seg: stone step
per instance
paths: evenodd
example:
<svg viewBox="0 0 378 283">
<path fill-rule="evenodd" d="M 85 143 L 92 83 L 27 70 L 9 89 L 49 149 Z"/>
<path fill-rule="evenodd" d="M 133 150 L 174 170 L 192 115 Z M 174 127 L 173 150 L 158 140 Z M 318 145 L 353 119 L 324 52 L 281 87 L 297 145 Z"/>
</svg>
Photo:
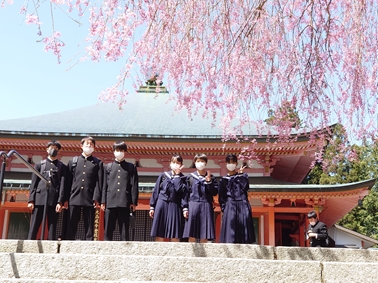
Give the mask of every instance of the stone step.
<svg viewBox="0 0 378 283">
<path fill-rule="evenodd" d="M 124 242 L 116 241 L 112 242 L 98 241 L 39 241 L 17 240 L 0 240 L 0 252 L 15 253 L 37 253 L 60 254 L 83 254 L 114 255 L 128 255 L 149 256 L 194 257 L 238 258 L 274 260 L 292 260 L 330 262 L 378 262 L 378 250 L 374 250 L 338 248 L 315 248 L 293 247 L 277 247 L 253 245 L 231 244 L 207 243 L 208 244 L 178 242 L 180 243 L 160 242 Z"/>
<path fill-rule="evenodd" d="M 266 246 L 210 243 L 206 244 L 193 243 L 145 242 L 129 242 L 43 241 L 0 240 L 0 282 L 89 282 L 194 282 L 331 282 L 377 282 L 378 250 L 367 250 L 320 248 L 274 247 Z"/>
<path fill-rule="evenodd" d="M 303 282 L 309 283 L 314 282 L 376 282 L 377 263 L 347 262 L 331 262 L 284 260 L 272 260 L 237 258 L 148 256 L 82 254 L 0 253 L 0 277 L 3 282 L 10 279 L 21 280 L 25 282 L 57 280 L 80 282 L 88 282 L 92 281 L 101 282 L 188 282 Z"/>
<path fill-rule="evenodd" d="M 0 253 L 0 272 L 3 278 L 39 279 L 70 280 L 101 280 L 140 281 L 185 282 L 252 282 L 266 282 L 273 277 L 279 281 L 283 278 L 291 282 L 320 282 L 321 267 L 319 262 L 263 260 L 250 259 L 190 257 L 148 256 L 77 254 L 44 254 Z M 309 268 L 314 275 L 309 281 L 308 274 Z"/>
<path fill-rule="evenodd" d="M 49 279 L 22 279 L 12 278 L 10 279 L 6 278 L 2 278 L 0 275 L 0 282 L 3 283 L 56 283 L 54 282 L 61 283 L 118 283 L 122 282 L 133 283 L 160 283 L 164 281 L 135 281 L 126 280 L 128 281 L 122 280 L 71 280 Z M 166 283 L 178 283 L 178 281 L 165 281 L 163 282 Z M 197 283 L 195 282 L 184 282 L 187 283 Z"/>
<path fill-rule="evenodd" d="M 7 279 L 0 277 L 0 282 L 5 283 L 56 283 L 54 282 L 61 283 L 112 283 L 116 283 L 125 282 L 124 280 L 108 280 L 104 281 L 94 280 L 70 280 L 50 279 L 14 279 L 16 278 L 11 279 Z M 160 283 L 163 281 L 129 281 L 129 280 L 126 282 L 130 283 Z M 167 282 L 167 281 L 163 283 L 178 283 L 176 282 Z M 195 283 L 193 282 L 188 282 L 191 283 Z"/>
</svg>

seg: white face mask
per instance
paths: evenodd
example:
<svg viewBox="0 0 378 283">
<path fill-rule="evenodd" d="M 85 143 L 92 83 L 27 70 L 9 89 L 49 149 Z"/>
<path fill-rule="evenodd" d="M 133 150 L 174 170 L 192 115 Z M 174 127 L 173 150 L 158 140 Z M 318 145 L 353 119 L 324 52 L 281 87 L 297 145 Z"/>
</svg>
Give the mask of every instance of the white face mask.
<svg viewBox="0 0 378 283">
<path fill-rule="evenodd" d="M 234 171 L 236 167 L 236 164 L 230 163 L 231 164 L 226 164 L 226 167 L 228 171 Z"/>
<path fill-rule="evenodd" d="M 206 163 L 204 162 L 199 161 L 195 163 L 196 169 L 200 171 L 204 170 L 206 166 Z"/>
<path fill-rule="evenodd" d="M 310 225 L 314 226 L 316 223 L 317 222 L 310 222 L 309 221 Z"/>
<path fill-rule="evenodd" d="M 120 151 L 115 151 L 114 154 L 115 158 L 119 161 L 123 159 L 124 157 L 124 152 Z"/>
<path fill-rule="evenodd" d="M 174 163 L 170 163 L 170 167 L 172 171 L 174 171 L 180 168 L 180 164 Z"/>
<path fill-rule="evenodd" d="M 87 155 L 91 155 L 93 153 L 94 149 L 93 147 L 85 146 L 82 147 L 84 153 Z"/>
</svg>

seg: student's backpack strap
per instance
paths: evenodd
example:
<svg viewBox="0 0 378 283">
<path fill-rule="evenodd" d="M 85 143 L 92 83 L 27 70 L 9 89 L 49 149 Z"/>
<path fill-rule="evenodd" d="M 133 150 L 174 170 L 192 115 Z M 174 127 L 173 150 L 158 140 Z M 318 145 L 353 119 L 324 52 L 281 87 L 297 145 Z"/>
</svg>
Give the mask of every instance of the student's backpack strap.
<svg viewBox="0 0 378 283">
<path fill-rule="evenodd" d="M 74 156 L 73 159 L 71 170 L 71 171 L 73 174 L 76 167 L 78 162 L 79 156 Z M 97 166 L 100 162 L 100 160 L 98 158 L 94 157 L 93 158 L 93 164 L 94 162 Z"/>
<path fill-rule="evenodd" d="M 75 170 L 77 166 L 79 156 L 74 156 L 73 159 L 71 169 L 71 171 L 74 181 L 76 180 L 75 177 Z"/>
<path fill-rule="evenodd" d="M 110 174 L 111 170 L 112 170 L 113 164 L 115 162 L 110 162 L 112 163 L 108 163 L 106 166 L 106 173 L 109 174 Z"/>
<path fill-rule="evenodd" d="M 59 160 L 58 159 L 57 166 L 57 172 L 59 181 L 61 180 L 62 170 L 62 168 L 64 164 Z"/>
<path fill-rule="evenodd" d="M 93 156 L 93 163 L 97 165 L 100 163 L 100 159 L 97 158 Z"/>
<path fill-rule="evenodd" d="M 46 172 L 46 159 L 45 159 L 41 161 L 41 165 L 40 172 L 42 175 L 45 170 Z"/>
<path fill-rule="evenodd" d="M 71 171 L 73 174 L 77 165 L 79 156 L 74 156 L 73 159 L 71 170 Z"/>
</svg>

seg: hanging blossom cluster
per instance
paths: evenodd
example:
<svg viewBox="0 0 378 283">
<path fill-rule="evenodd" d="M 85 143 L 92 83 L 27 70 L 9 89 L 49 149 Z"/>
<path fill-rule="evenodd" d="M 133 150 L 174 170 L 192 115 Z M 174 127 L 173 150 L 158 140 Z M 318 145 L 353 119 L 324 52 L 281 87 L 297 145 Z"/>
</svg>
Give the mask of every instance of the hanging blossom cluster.
<svg viewBox="0 0 378 283">
<path fill-rule="evenodd" d="M 45 52 L 52 51 L 55 56 L 56 56 L 59 64 L 61 61 L 61 48 L 65 46 L 64 42 L 59 39 L 60 35 L 61 36 L 59 32 L 55 32 L 51 35 L 53 36 L 43 38 L 42 41 L 44 44 L 44 50 Z"/>
<path fill-rule="evenodd" d="M 43 23 L 39 22 L 39 17 L 37 15 L 27 14 L 26 17 L 25 23 L 28 24 L 34 24 L 39 25 Z M 24 11 L 23 9 L 22 11 Z"/>
<path fill-rule="evenodd" d="M 378 127 L 378 97 L 377 93 L 378 79 L 378 11 L 374 0 L 205 0 L 131 0 L 127 1 L 51 0 L 54 5 L 67 6 L 70 12 L 76 9 L 79 15 L 88 12 L 90 24 L 86 50 L 89 58 L 95 61 L 103 59 L 113 61 L 126 57 L 125 67 L 121 72 L 117 84 L 101 94 L 101 100 L 118 101 L 121 108 L 129 91 L 124 89 L 124 82 L 130 78 L 132 69 L 136 66 L 145 78 L 152 70 L 164 78 L 170 93 L 170 98 L 176 100 L 178 109 L 187 109 L 190 115 L 202 115 L 212 117 L 215 125 L 220 124 L 224 131 L 224 139 L 243 139 L 252 133 L 262 134 L 277 138 L 272 146 L 279 146 L 279 141 L 287 143 L 295 140 L 292 133 L 310 136 L 310 142 L 316 142 L 329 136 L 329 126 L 336 123 L 342 123 L 353 136 L 374 138 Z M 296 114 L 295 122 L 281 110 L 288 107 Z M 271 118 L 267 124 L 268 112 Z"/>
<path fill-rule="evenodd" d="M 1 7 L 5 7 L 5 4 L 13 4 L 14 1 L 12 0 L 2 0 L 0 6 Z"/>
</svg>

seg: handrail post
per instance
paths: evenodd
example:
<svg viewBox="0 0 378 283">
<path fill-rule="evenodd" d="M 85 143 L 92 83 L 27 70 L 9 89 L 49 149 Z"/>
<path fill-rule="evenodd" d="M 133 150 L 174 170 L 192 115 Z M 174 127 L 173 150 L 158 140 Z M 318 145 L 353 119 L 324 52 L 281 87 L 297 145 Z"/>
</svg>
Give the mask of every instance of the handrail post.
<svg viewBox="0 0 378 283">
<path fill-rule="evenodd" d="M 0 152 L 0 157 L 3 157 L 2 164 L 1 163 L 0 180 L 0 204 L 2 200 L 2 193 L 3 187 L 4 175 L 6 174 L 4 174 L 6 166 L 6 153 L 3 151 Z"/>
</svg>

